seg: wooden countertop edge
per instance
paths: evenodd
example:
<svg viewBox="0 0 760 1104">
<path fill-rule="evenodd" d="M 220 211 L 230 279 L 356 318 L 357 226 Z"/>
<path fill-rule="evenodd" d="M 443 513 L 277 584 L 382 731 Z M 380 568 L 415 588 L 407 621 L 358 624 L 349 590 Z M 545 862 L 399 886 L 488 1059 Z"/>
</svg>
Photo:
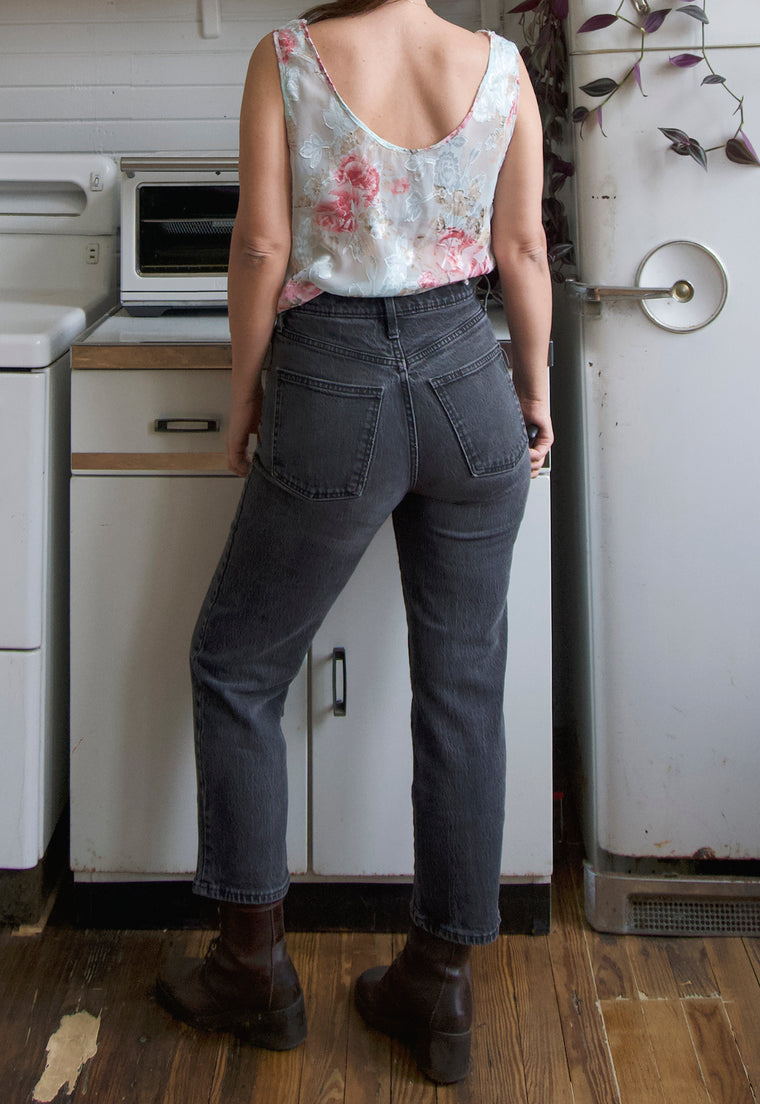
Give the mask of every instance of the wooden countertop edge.
<svg viewBox="0 0 760 1104">
<path fill-rule="evenodd" d="M 227 370 L 231 368 L 231 344 L 200 344 L 196 343 L 168 344 L 102 345 L 73 345 L 71 351 L 71 369 L 131 370 L 184 369 L 216 369 Z"/>
<path fill-rule="evenodd" d="M 71 452 L 71 466 L 73 472 L 135 472 L 198 473 L 232 475 L 227 466 L 226 453 L 202 452 L 153 453 L 105 452 Z"/>
</svg>

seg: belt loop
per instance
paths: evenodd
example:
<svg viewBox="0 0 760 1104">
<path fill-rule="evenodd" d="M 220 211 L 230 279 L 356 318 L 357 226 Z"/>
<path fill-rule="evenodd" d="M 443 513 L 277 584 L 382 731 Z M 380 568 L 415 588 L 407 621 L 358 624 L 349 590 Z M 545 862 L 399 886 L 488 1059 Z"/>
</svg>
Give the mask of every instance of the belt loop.
<svg viewBox="0 0 760 1104">
<path fill-rule="evenodd" d="M 392 297 L 385 297 L 384 301 L 386 317 L 387 333 L 387 337 L 392 340 L 399 338 L 399 334 L 398 321 L 396 311 L 395 302 Z"/>
</svg>

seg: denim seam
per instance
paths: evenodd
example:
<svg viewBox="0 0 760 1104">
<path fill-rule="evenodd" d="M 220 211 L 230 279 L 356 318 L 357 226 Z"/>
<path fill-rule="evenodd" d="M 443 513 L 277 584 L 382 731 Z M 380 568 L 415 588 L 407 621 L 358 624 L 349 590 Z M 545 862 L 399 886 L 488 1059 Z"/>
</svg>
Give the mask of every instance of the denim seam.
<svg viewBox="0 0 760 1104">
<path fill-rule="evenodd" d="M 339 356 L 349 356 L 359 362 L 384 365 L 395 365 L 395 360 L 391 357 L 386 357 L 380 354 L 370 354 L 347 346 L 343 346 L 306 337 L 283 328 L 280 332 L 281 339 L 299 344 L 305 347 Z"/>
<path fill-rule="evenodd" d="M 453 331 L 444 338 L 432 344 L 417 352 L 407 360 L 411 368 L 420 361 L 424 361 L 441 350 L 448 347 L 455 341 L 469 332 L 483 319 L 482 311 L 478 310 L 457 329 Z"/>
</svg>

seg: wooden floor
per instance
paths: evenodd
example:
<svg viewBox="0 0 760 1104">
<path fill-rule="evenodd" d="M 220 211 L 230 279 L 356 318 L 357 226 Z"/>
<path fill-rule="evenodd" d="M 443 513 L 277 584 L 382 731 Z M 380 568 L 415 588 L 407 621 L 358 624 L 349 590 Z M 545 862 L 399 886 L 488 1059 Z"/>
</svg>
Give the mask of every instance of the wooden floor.
<svg viewBox="0 0 760 1104">
<path fill-rule="evenodd" d="M 247 1048 L 228 1037 L 201 1036 L 172 1021 L 151 997 L 152 982 L 164 956 L 174 952 L 203 953 L 210 932 L 76 930 L 56 922 L 35 936 L 0 931 L 0 1099 L 3 1104 L 28 1104 L 31 1100 L 96 1104 L 388 1104 L 749 1104 L 760 1096 L 760 939 L 672 939 L 601 936 L 588 928 L 579 903 L 579 851 L 571 847 L 558 856 L 553 921 L 549 936 L 508 936 L 475 953 L 474 1072 L 458 1086 L 439 1088 L 423 1080 L 401 1047 L 366 1029 L 351 1006 L 352 978 L 370 965 L 388 961 L 403 937 L 352 933 L 293 933 L 288 942 L 307 994 L 310 1034 L 305 1046 L 281 1055 Z"/>
</svg>

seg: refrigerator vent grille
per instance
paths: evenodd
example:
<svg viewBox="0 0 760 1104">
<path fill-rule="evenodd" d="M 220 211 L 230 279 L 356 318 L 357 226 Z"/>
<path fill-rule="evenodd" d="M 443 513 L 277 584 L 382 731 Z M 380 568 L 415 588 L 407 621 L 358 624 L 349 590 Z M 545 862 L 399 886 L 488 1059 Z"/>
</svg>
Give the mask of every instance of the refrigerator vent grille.
<svg viewBox="0 0 760 1104">
<path fill-rule="evenodd" d="M 629 897 L 629 924 L 626 928 L 629 932 L 669 935 L 760 935 L 760 900 L 689 899 L 666 896 L 647 895 Z"/>
</svg>

